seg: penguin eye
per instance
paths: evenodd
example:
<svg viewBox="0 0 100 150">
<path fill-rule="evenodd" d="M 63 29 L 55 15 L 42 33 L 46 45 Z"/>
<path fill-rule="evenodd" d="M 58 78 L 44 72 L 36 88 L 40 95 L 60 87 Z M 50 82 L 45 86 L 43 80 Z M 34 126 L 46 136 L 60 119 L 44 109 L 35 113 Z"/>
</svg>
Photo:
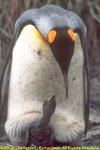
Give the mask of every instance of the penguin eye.
<svg viewBox="0 0 100 150">
<path fill-rule="evenodd" d="M 75 36 L 73 31 L 71 30 L 73 29 L 68 29 L 68 31 L 67 31 L 72 40 L 75 41 Z"/>
<path fill-rule="evenodd" d="M 49 43 L 53 43 L 55 39 L 57 32 L 55 30 L 51 30 L 51 32 L 50 30 L 47 37 L 49 42 Z"/>
</svg>

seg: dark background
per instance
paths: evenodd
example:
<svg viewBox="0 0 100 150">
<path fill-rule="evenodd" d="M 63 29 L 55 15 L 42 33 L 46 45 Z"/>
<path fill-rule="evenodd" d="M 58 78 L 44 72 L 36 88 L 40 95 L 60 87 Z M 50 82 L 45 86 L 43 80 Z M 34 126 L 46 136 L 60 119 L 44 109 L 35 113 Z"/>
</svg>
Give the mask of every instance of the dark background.
<svg viewBox="0 0 100 150">
<path fill-rule="evenodd" d="M 14 30 L 14 25 L 17 18 L 26 10 L 30 8 L 38 8 L 46 4 L 55 4 L 72 11 L 76 13 L 82 18 L 86 25 L 88 33 L 87 36 L 87 48 L 89 59 L 90 68 L 91 86 L 91 93 L 90 112 L 89 131 L 86 139 L 85 145 L 90 143 L 90 145 L 98 145 L 100 142 L 100 127 L 99 129 L 100 121 L 100 0 L 0 0 L 0 71 L 1 71 L 6 55 L 9 46 L 11 41 Z M 1 136 L 1 131 L 0 134 Z"/>
</svg>

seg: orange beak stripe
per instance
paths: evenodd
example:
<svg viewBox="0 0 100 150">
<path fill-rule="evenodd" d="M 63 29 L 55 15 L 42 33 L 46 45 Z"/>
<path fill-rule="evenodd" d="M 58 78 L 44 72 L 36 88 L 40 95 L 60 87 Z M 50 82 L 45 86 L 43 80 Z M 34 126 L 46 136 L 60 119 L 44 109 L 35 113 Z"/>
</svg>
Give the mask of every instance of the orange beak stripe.
<svg viewBox="0 0 100 150">
<path fill-rule="evenodd" d="M 73 31 L 71 30 L 73 29 L 68 29 L 68 31 L 67 31 L 72 40 L 75 41 L 75 36 Z"/>
<path fill-rule="evenodd" d="M 40 40 L 45 41 L 46 41 L 44 38 L 36 28 L 34 29 L 35 31 L 35 33 Z"/>
<path fill-rule="evenodd" d="M 48 34 L 48 39 L 49 43 L 53 43 L 55 39 L 57 32 L 55 30 L 51 30 Z"/>
</svg>

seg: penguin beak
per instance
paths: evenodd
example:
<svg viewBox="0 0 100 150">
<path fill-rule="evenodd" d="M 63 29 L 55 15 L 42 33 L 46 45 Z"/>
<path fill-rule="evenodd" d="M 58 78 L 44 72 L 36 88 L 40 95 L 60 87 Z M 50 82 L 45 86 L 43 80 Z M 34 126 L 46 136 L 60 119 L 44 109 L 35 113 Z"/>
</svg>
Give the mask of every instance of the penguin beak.
<svg viewBox="0 0 100 150">
<path fill-rule="evenodd" d="M 60 67 L 64 78 L 64 82 L 66 93 L 67 98 L 68 96 L 68 72 L 69 66 L 74 50 L 74 46 L 75 36 L 72 30 L 73 29 L 68 29 L 66 32 L 65 29 L 64 30 L 60 30 L 60 32 L 55 30 L 53 30 L 49 31 L 47 38 L 49 43 L 54 56 Z"/>
</svg>

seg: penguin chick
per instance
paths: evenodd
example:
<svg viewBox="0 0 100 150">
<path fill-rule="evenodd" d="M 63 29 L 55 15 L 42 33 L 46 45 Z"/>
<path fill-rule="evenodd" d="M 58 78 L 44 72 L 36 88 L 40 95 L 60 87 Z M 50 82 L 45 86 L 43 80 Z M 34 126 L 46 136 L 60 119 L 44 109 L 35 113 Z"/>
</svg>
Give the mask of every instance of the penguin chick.
<svg viewBox="0 0 100 150">
<path fill-rule="evenodd" d="M 52 131 L 48 125 L 49 122 L 52 114 L 54 113 L 56 105 L 55 98 L 55 96 L 53 96 L 49 101 L 47 100 L 44 101 L 42 110 L 43 112 L 42 116 L 38 118 L 37 119 L 35 123 L 33 125 L 33 123 L 30 125 L 26 135 L 27 135 L 27 145 L 25 146 L 30 146 L 34 144 L 34 145 L 38 146 L 42 145 L 40 146 L 48 146 L 53 145 L 53 134 L 52 136 L 53 132 Z"/>
</svg>

